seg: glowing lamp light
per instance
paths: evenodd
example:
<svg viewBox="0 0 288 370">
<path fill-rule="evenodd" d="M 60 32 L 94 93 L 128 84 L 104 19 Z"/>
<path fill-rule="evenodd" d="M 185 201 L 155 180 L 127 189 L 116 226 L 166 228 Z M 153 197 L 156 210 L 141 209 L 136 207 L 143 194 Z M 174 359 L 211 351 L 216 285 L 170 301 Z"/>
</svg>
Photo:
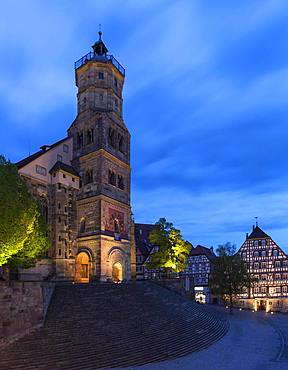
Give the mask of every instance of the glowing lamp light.
<svg viewBox="0 0 288 370">
<path fill-rule="evenodd" d="M 275 313 L 273 312 L 272 310 L 270 313 L 271 315 Z"/>
<path fill-rule="evenodd" d="M 227 306 L 224 308 L 228 309 L 230 307 Z"/>
<path fill-rule="evenodd" d="M 239 308 L 239 311 L 242 311 L 242 308 Z"/>
</svg>

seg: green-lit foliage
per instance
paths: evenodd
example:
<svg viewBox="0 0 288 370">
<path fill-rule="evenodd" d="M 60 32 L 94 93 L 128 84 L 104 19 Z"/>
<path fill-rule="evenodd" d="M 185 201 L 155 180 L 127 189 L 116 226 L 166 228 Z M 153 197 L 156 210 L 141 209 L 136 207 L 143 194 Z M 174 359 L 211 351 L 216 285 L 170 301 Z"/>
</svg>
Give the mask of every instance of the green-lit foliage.
<svg viewBox="0 0 288 370">
<path fill-rule="evenodd" d="M 150 234 L 149 239 L 151 243 L 159 247 L 158 251 L 152 254 L 151 262 L 146 266 L 150 269 L 158 269 L 162 268 L 167 272 L 171 271 L 174 272 L 178 272 L 182 271 L 186 268 L 187 264 L 187 258 L 192 246 L 189 242 L 183 240 L 180 230 L 175 229 L 172 223 L 167 222 L 165 218 L 160 218 L 158 222 L 155 224 L 155 228 Z"/>
<path fill-rule="evenodd" d="M 225 300 L 228 298 L 230 305 L 230 311 L 233 303 L 233 298 L 238 294 L 242 293 L 243 288 L 249 287 L 251 283 L 245 262 L 241 258 L 239 254 L 235 254 L 235 245 L 231 245 L 231 243 L 227 243 L 223 245 L 219 245 L 216 252 L 218 256 L 215 260 L 213 264 L 213 268 L 209 280 L 209 285 L 212 293 L 220 296 Z"/>
<path fill-rule="evenodd" d="M 38 205 L 29 192 L 25 183 L 20 177 L 16 166 L 12 164 L 0 155 L 0 266 L 6 264 L 15 267 L 15 266 L 28 267 L 33 265 L 37 259 L 42 257 L 49 247 L 49 241 L 47 237 L 47 228 L 40 212 Z"/>
</svg>

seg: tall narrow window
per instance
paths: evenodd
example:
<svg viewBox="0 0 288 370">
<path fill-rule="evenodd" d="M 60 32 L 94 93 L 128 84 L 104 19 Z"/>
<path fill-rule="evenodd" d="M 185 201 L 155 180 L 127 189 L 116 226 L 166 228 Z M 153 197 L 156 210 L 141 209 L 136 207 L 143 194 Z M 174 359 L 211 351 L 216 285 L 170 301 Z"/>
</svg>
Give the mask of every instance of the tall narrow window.
<svg viewBox="0 0 288 370">
<path fill-rule="evenodd" d="M 85 219 L 83 216 L 80 221 L 79 230 L 80 233 L 84 233 L 86 229 L 86 224 Z"/>
<path fill-rule="evenodd" d="M 119 143 L 119 152 L 120 150 L 123 154 L 124 152 L 124 140 L 123 136 L 120 136 Z"/>
<path fill-rule="evenodd" d="M 120 175 L 118 175 L 118 188 L 121 188 L 119 189 L 124 190 L 124 181 L 122 176 Z"/>
<path fill-rule="evenodd" d="M 115 130 L 113 130 L 110 126 L 108 134 L 108 142 L 110 146 L 115 147 Z"/>
<path fill-rule="evenodd" d="M 85 184 L 88 184 L 93 182 L 93 170 L 91 169 L 89 170 L 87 170 L 85 174 Z"/>
<path fill-rule="evenodd" d="M 77 144 L 78 148 L 84 147 L 83 146 L 83 133 L 78 133 L 77 136 Z"/>
<path fill-rule="evenodd" d="M 112 186 L 116 186 L 116 177 L 115 172 L 114 172 L 111 170 L 109 170 L 108 173 L 108 180 L 109 184 L 114 185 Z"/>
<path fill-rule="evenodd" d="M 88 131 L 87 129 L 86 139 L 86 143 L 89 144 L 93 143 L 94 139 L 94 131 L 93 129 L 89 129 Z"/>
<path fill-rule="evenodd" d="M 102 72 L 98 72 L 98 79 L 100 80 L 104 80 L 104 73 Z"/>
</svg>

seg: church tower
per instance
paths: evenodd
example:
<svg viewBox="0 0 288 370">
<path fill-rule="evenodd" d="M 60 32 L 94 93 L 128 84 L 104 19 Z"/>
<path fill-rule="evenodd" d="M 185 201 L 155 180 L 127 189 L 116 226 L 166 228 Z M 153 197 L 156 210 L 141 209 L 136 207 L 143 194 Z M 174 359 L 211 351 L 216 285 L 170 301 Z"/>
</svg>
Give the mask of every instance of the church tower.
<svg viewBox="0 0 288 370">
<path fill-rule="evenodd" d="M 102 33 L 99 31 L 99 40 L 91 47 L 94 49 L 75 63 L 75 69 L 76 85 L 78 89 L 77 98 L 77 116 L 68 131 L 68 135 L 73 138 L 73 155 L 72 164 L 81 177 L 80 189 L 77 196 L 76 206 L 77 212 L 77 237 L 74 248 L 75 260 L 75 281 L 83 281 L 99 280 L 104 281 L 130 279 L 134 273 L 135 265 L 134 243 L 131 239 L 130 177 L 130 135 L 122 116 L 122 92 L 125 75 L 125 70 L 113 56 L 108 54 L 108 50 L 102 40 Z"/>
</svg>

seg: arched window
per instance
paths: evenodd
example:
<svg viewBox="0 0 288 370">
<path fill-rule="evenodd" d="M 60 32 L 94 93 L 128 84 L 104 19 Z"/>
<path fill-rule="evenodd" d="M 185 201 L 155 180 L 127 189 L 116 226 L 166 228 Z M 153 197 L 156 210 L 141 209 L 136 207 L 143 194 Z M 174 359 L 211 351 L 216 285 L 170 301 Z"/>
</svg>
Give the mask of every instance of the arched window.
<svg viewBox="0 0 288 370">
<path fill-rule="evenodd" d="M 79 230 L 80 233 L 84 233 L 86 229 L 86 224 L 85 219 L 83 216 L 80 221 Z"/>
<path fill-rule="evenodd" d="M 119 189 L 124 190 L 124 183 L 123 176 L 119 175 L 118 176 L 118 188 L 121 188 Z"/>
<path fill-rule="evenodd" d="M 93 143 L 94 141 L 94 131 L 92 127 L 91 129 L 87 130 L 86 137 L 86 143 L 89 144 Z"/>
<path fill-rule="evenodd" d="M 115 173 L 111 170 L 109 170 L 108 175 L 108 180 L 109 184 L 114 185 L 112 186 L 116 186 L 116 177 Z"/>
<path fill-rule="evenodd" d="M 81 132 L 79 133 L 77 133 L 77 147 L 79 148 L 83 147 L 83 133 Z"/>
<path fill-rule="evenodd" d="M 124 140 L 123 136 L 120 136 L 119 141 L 119 152 L 120 150 L 123 154 L 124 152 Z"/>
<path fill-rule="evenodd" d="M 85 184 L 88 184 L 93 182 L 93 171 L 94 170 L 90 169 L 86 171 L 85 176 Z"/>
<path fill-rule="evenodd" d="M 255 257 L 259 257 L 259 252 L 258 251 L 254 251 L 253 256 Z"/>
<path fill-rule="evenodd" d="M 266 257 L 266 252 L 267 251 L 263 250 L 261 252 L 261 257 Z"/>
<path fill-rule="evenodd" d="M 273 256 L 276 257 L 278 256 L 278 252 L 277 249 L 274 249 L 272 253 Z"/>
<path fill-rule="evenodd" d="M 108 142 L 110 146 L 115 147 L 115 130 L 110 127 L 109 129 L 108 136 Z"/>
<path fill-rule="evenodd" d="M 246 259 L 246 255 L 247 257 L 246 252 L 242 252 L 241 257 L 243 258 L 241 259 Z"/>
</svg>

